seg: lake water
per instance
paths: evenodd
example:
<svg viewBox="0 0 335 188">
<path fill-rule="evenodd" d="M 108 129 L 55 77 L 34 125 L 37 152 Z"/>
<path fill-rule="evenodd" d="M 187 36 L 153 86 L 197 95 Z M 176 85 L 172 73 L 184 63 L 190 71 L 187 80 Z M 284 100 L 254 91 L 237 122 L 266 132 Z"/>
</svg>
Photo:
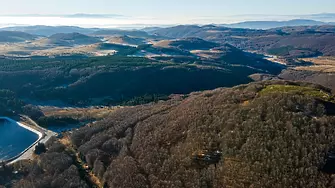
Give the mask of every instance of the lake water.
<svg viewBox="0 0 335 188">
<path fill-rule="evenodd" d="M 45 129 L 47 129 L 56 133 L 61 134 L 62 132 L 69 131 L 83 127 L 85 125 L 78 124 L 76 125 L 72 125 L 68 124 L 70 125 L 64 126 L 50 125 Z"/>
<path fill-rule="evenodd" d="M 12 158 L 18 155 L 31 145 L 38 140 L 39 136 L 37 134 L 30 131 L 18 125 L 17 123 L 8 121 L 8 120 L 0 118 L 0 161 L 7 160 Z"/>
</svg>

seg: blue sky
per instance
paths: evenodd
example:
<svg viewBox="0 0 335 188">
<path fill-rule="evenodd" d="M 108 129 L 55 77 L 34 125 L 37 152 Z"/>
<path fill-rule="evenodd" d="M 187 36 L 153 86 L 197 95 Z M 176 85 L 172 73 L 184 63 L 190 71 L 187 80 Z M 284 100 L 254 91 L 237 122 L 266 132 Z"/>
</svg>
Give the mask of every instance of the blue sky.
<svg viewBox="0 0 335 188">
<path fill-rule="evenodd" d="M 241 15 L 244 14 L 276 14 L 281 15 L 306 14 L 328 12 L 335 12 L 335 4 L 334 0 L 0 0 L 3 1 L 0 10 L 0 14 L 64 14 L 83 13 L 120 14 L 130 16 L 137 16 L 161 18 L 184 16 L 190 17 L 213 16 Z"/>
</svg>

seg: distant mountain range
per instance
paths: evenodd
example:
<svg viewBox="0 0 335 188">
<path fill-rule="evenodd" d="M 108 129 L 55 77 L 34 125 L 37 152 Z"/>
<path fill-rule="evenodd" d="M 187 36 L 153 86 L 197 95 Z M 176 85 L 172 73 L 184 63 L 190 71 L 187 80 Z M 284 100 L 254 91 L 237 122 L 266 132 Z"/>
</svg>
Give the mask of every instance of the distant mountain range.
<svg viewBox="0 0 335 188">
<path fill-rule="evenodd" d="M 147 37 L 150 35 L 147 32 L 138 30 L 129 30 L 111 29 L 101 29 L 91 34 L 98 36 L 118 36 L 127 35 L 135 37 Z"/>
<path fill-rule="evenodd" d="M 331 25 L 313 26 L 284 27 L 266 30 L 235 28 L 230 28 L 221 26 L 210 25 L 202 26 L 202 27 L 195 25 L 180 25 L 168 28 L 163 28 L 149 32 L 151 34 L 175 39 L 195 37 L 212 42 L 221 43 L 227 43 L 244 50 L 253 51 L 257 51 L 274 55 L 289 57 L 305 57 L 316 56 L 321 54 L 331 56 L 335 55 L 334 41 L 335 31 L 335 26 Z"/>
<path fill-rule="evenodd" d="M 320 20 L 325 20 L 323 21 L 331 20 L 335 20 L 335 13 L 320 13 L 322 14 L 318 14 L 304 15 L 300 16 L 303 17 L 307 19 Z"/>
<path fill-rule="evenodd" d="M 0 28 L 0 31 L 18 31 L 28 33 L 33 35 L 50 36 L 54 34 L 61 33 L 74 33 L 91 34 L 93 33 L 99 35 L 112 35 L 110 34 L 119 35 L 124 35 L 141 36 L 145 36 L 145 33 L 153 33 L 153 32 L 166 27 L 145 27 L 139 30 L 134 30 L 130 31 L 131 33 L 124 33 L 124 30 L 114 29 L 89 28 L 85 28 L 74 26 L 54 26 L 37 25 L 33 26 L 17 26 Z M 220 24 L 204 25 L 207 27 L 211 26 L 212 27 L 220 26 L 221 27 L 235 28 L 254 29 L 269 29 L 282 27 L 297 26 L 310 26 L 331 25 L 335 25 L 335 22 L 324 22 L 312 20 L 302 19 L 294 19 L 296 20 L 282 21 L 249 21 L 230 24 Z M 75 14 L 73 15 L 67 15 L 67 17 L 72 18 L 102 18 L 104 15 L 106 19 L 112 16 L 119 16 L 117 15 L 107 15 L 85 14 Z M 195 28 L 200 26 L 194 25 Z"/>
<path fill-rule="evenodd" d="M 59 33 L 77 33 L 88 34 L 96 31 L 100 29 L 92 28 L 84 28 L 73 26 L 50 26 L 38 25 L 36 26 L 18 26 L 2 28 L 0 30 L 5 31 L 18 31 L 28 33 L 34 35 L 50 36 Z"/>
<path fill-rule="evenodd" d="M 294 26 L 306 26 L 325 25 L 330 25 L 335 23 L 330 23 L 312 20 L 298 19 L 294 19 L 296 20 L 282 21 L 249 21 L 231 24 L 223 24 L 219 26 L 223 26 L 233 28 L 239 28 L 258 29 L 268 29 L 281 27 Z"/>
<path fill-rule="evenodd" d="M 161 29 L 161 27 L 146 27 L 142 29 L 139 30 L 143 31 L 148 32 L 154 31 L 158 29 Z"/>
<path fill-rule="evenodd" d="M 99 43 L 103 37 L 105 41 L 113 43 L 140 45 L 149 41 L 159 47 L 174 47 L 174 49 L 169 49 L 168 53 L 176 53 L 185 55 L 184 51 L 181 54 L 179 48 L 192 50 L 195 45 L 198 49 L 209 49 L 215 47 L 209 42 L 220 43 L 218 44 L 228 43 L 238 48 L 250 51 L 256 51 L 289 58 L 308 57 L 322 55 L 335 56 L 334 42 L 335 30 L 335 25 L 324 25 L 328 23 L 309 20 L 292 20 L 284 22 L 246 22 L 227 26 L 213 25 L 206 25 L 202 26 L 194 25 L 182 25 L 166 28 L 147 28 L 143 30 L 97 29 L 99 28 L 84 28 L 68 26 L 53 27 L 49 26 L 14 27 L 0 29 L 6 33 L 2 35 L 1 42 L 19 42 L 30 41 L 42 35 L 50 37 L 38 40 L 38 44 L 44 45 L 49 44 L 63 46 L 85 45 Z M 262 30 L 258 29 L 246 29 L 251 27 L 267 27 L 269 28 L 276 27 L 273 29 Z M 187 37 L 188 40 L 181 41 L 175 39 L 182 39 Z M 228 28 L 234 26 L 239 28 Z M 163 53 L 161 49 L 158 53 Z M 207 43 L 201 40 L 209 41 Z M 293 25 L 301 25 L 299 26 L 291 26 Z"/>
<path fill-rule="evenodd" d="M 313 20 L 305 19 L 292 19 L 294 20 L 282 21 L 250 21 L 240 22 L 229 24 L 215 24 L 215 23 L 208 25 L 204 25 L 201 27 L 216 27 L 216 26 L 232 28 L 255 29 L 270 29 L 282 27 L 299 26 L 310 26 L 331 25 L 335 25 L 335 22 L 325 22 Z M 142 31 L 149 32 L 149 33 L 159 29 L 166 28 L 164 27 L 148 27 L 141 29 Z M 196 26 L 198 25 L 193 25 Z"/>
</svg>

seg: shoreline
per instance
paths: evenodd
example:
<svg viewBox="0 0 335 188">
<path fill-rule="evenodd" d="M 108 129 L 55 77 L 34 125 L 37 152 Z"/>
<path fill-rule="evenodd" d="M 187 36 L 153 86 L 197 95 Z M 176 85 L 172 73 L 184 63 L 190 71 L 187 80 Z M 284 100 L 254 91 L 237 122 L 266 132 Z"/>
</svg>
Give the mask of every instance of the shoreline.
<svg viewBox="0 0 335 188">
<path fill-rule="evenodd" d="M 24 150 L 15 156 L 9 159 L 2 161 L 8 164 L 12 164 L 14 161 L 20 157 L 25 153 L 32 148 L 37 144 L 39 143 L 39 142 L 45 135 L 39 131 L 36 130 L 23 124 L 12 119 L 7 117 L 0 117 L 0 119 L 3 119 L 8 121 L 12 123 L 14 123 L 23 128 L 29 131 L 38 135 L 38 139 L 32 144 L 29 146 Z"/>
</svg>

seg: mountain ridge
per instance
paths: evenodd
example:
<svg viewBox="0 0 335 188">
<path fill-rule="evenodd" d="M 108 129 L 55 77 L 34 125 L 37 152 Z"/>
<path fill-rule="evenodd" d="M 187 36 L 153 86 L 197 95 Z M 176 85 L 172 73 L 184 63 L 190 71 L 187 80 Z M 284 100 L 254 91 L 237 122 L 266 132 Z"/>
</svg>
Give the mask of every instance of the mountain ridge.
<svg viewBox="0 0 335 188">
<path fill-rule="evenodd" d="M 61 33 L 71 33 L 76 32 L 84 34 L 89 34 L 99 29 L 93 28 L 85 28 L 74 26 L 52 26 L 40 25 L 36 25 L 34 26 L 21 26 L 9 27 L 1 28 L 0 30 L 17 31 L 25 32 L 30 34 L 37 35 L 46 36 L 50 36 L 54 34 Z"/>
<path fill-rule="evenodd" d="M 281 21 L 250 21 L 242 22 L 231 24 L 223 24 L 222 26 L 234 28 L 238 28 L 257 29 L 270 29 L 282 27 L 295 26 L 306 26 L 325 25 L 331 25 L 331 23 L 324 22 L 312 20 L 304 19 L 293 19 L 295 20 Z"/>
<path fill-rule="evenodd" d="M 212 187 L 269 187 L 275 185 L 282 187 L 306 187 L 306 181 L 309 187 L 321 186 L 326 187 L 333 184 L 332 175 L 322 171 L 327 165 L 327 153 L 332 151 L 333 144 L 335 140 L 332 134 L 335 130 L 333 125 L 335 112 L 330 109 L 334 106 L 329 90 L 317 85 L 299 82 L 277 81 L 269 81 L 241 85 L 231 88 L 220 88 L 208 91 L 191 93 L 187 98 L 177 98 L 168 101 L 119 109 L 102 120 L 74 131 L 69 137 L 59 140 L 54 140 L 47 145 L 48 151 L 40 156 L 40 161 L 21 165 L 27 165 L 26 175 L 19 181 L 14 182 L 17 187 L 21 187 L 25 185 L 55 187 L 74 185 L 82 187 L 89 187 L 79 174 L 79 169 L 74 165 L 76 162 L 66 148 L 73 145 L 70 151 L 78 152 L 82 161 L 98 181 L 101 186 L 110 187 L 183 187 L 187 185 L 191 187 L 201 187 L 205 185 Z M 212 154 L 209 159 L 202 159 L 201 155 L 209 151 L 217 151 L 223 154 L 215 163 L 211 161 Z M 66 146 L 62 143 L 71 143 Z"/>
<path fill-rule="evenodd" d="M 17 42 L 24 42 L 28 40 L 32 40 L 37 38 L 37 36 L 32 35 L 28 33 L 17 31 L 0 31 L 0 42 L 8 42 L 12 43 Z"/>
</svg>

